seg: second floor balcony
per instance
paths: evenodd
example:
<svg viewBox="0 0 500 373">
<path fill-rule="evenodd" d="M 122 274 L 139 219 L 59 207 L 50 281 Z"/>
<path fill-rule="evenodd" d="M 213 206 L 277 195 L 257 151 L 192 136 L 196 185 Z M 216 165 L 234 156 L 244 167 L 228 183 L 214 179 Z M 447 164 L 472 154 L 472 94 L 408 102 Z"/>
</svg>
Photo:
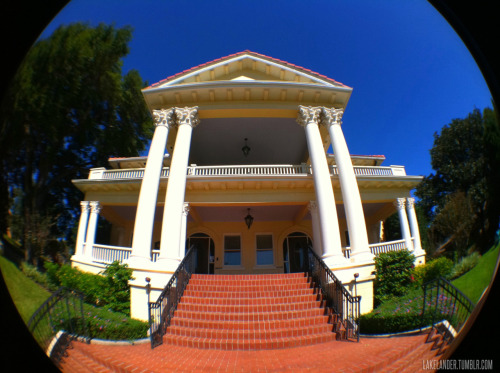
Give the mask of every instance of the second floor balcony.
<svg viewBox="0 0 500 373">
<path fill-rule="evenodd" d="M 297 165 L 231 165 L 203 166 L 191 165 L 187 167 L 187 177 L 212 177 L 229 178 L 241 176 L 251 177 L 280 176 L 305 176 L 312 175 L 311 165 L 303 164 Z M 144 168 L 124 169 L 115 169 L 95 168 L 90 171 L 88 180 L 131 180 L 142 179 L 144 175 Z M 355 176 L 406 176 L 405 168 L 402 166 L 354 166 Z M 163 167 L 161 174 L 161 178 L 168 178 L 169 172 L 169 167 Z M 338 168 L 334 165 L 329 167 L 331 175 L 338 176 Z"/>
</svg>

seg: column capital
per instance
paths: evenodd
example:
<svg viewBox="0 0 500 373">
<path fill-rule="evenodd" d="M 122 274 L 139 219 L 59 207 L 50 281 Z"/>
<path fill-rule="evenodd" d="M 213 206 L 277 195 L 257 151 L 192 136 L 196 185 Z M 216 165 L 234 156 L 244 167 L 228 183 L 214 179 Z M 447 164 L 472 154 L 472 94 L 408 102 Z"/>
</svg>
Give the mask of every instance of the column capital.
<svg viewBox="0 0 500 373">
<path fill-rule="evenodd" d="M 398 210 L 403 210 L 405 208 L 405 204 L 406 200 L 405 198 L 397 198 L 395 202 L 394 200 L 394 205 L 396 206 Z"/>
<path fill-rule="evenodd" d="M 190 210 L 190 206 L 189 203 L 185 203 L 183 204 L 182 213 L 183 215 L 187 216 Z"/>
<path fill-rule="evenodd" d="M 408 198 L 406 199 L 407 203 L 407 208 L 410 209 L 414 209 L 415 198 Z"/>
<path fill-rule="evenodd" d="M 168 109 L 152 110 L 155 126 L 163 126 L 168 128 L 172 128 L 175 124 L 175 119 L 174 115 L 175 111 L 176 110 L 173 108 Z"/>
<path fill-rule="evenodd" d="M 90 204 L 91 213 L 94 213 L 99 214 L 102 209 L 102 206 L 101 206 L 99 201 L 91 201 Z"/>
<path fill-rule="evenodd" d="M 90 210 L 90 202 L 88 201 L 81 201 L 80 204 L 82 213 L 87 212 L 91 211 Z"/>
<path fill-rule="evenodd" d="M 342 118 L 344 111 L 343 109 L 329 108 L 322 107 L 322 111 L 321 124 L 328 127 L 328 126 L 333 125 L 339 125 L 339 127 L 342 123 Z"/>
<path fill-rule="evenodd" d="M 396 200 L 394 202 L 394 206 L 396 206 L 398 210 L 404 210 L 406 203 L 406 198 L 396 198 Z"/>
<path fill-rule="evenodd" d="M 175 108 L 175 112 L 177 119 L 177 123 L 179 126 L 185 124 L 189 125 L 193 128 L 197 126 L 200 122 L 198 115 L 198 108 L 197 106 L 195 107 L 194 107 Z"/>
<path fill-rule="evenodd" d="M 316 122 L 314 123 L 319 124 L 321 111 L 322 109 L 321 107 L 317 107 L 305 106 L 299 105 L 299 113 L 297 119 L 298 124 L 304 127 L 309 123 L 312 122 Z"/>
<path fill-rule="evenodd" d="M 310 201 L 308 205 L 308 210 L 311 211 L 316 211 L 318 207 L 318 205 L 316 201 Z"/>
</svg>

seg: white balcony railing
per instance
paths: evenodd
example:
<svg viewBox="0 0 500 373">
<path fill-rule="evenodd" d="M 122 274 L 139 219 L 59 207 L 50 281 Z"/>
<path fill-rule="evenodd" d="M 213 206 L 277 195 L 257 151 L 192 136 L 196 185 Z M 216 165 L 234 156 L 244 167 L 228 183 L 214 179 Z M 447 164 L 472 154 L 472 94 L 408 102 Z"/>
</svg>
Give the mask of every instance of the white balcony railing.
<svg viewBox="0 0 500 373">
<path fill-rule="evenodd" d="M 115 261 L 122 262 L 129 258 L 132 250 L 131 248 L 127 247 L 112 246 L 108 245 L 94 244 L 92 247 L 92 261 L 100 263 L 109 264 Z M 398 251 L 406 249 L 405 242 L 404 240 L 396 240 L 398 241 L 383 242 L 369 245 L 372 254 L 377 255 L 392 251 Z M 160 250 L 152 250 L 152 261 L 155 262 L 159 259 Z M 351 250 L 349 246 L 341 249 L 345 257 L 349 259 Z"/>
<path fill-rule="evenodd" d="M 188 175 L 197 176 L 234 176 L 255 175 L 262 176 L 289 175 L 310 174 L 310 165 L 238 165 L 216 166 L 192 166 L 188 167 Z"/>
<path fill-rule="evenodd" d="M 380 253 L 384 253 L 392 251 L 400 251 L 406 249 L 405 242 L 405 240 L 398 240 L 396 241 L 384 242 L 375 244 L 371 244 L 369 245 L 371 252 L 375 255 L 379 255 Z"/>
<path fill-rule="evenodd" d="M 404 240 L 395 240 L 397 241 L 384 242 L 372 244 L 369 244 L 370 251 L 375 256 L 380 254 L 392 251 L 398 251 L 406 249 L 405 242 Z M 350 258 L 351 251 L 350 247 L 342 248 L 343 255 L 348 259 Z"/>
<path fill-rule="evenodd" d="M 105 245 L 95 244 L 92 247 L 92 261 L 106 264 L 110 264 L 115 261 L 119 261 L 120 263 L 129 258 L 132 249 L 127 247 L 122 247 Z"/>
<path fill-rule="evenodd" d="M 120 263 L 128 259 L 132 251 L 132 248 L 128 247 L 112 246 L 108 245 L 94 244 L 92 247 L 92 261 L 95 262 L 107 264 L 111 264 L 115 261 L 119 261 Z M 152 250 L 152 261 L 156 262 L 159 256 L 160 252 L 159 250 Z"/>
<path fill-rule="evenodd" d="M 198 166 L 192 165 L 187 168 L 187 175 L 192 176 L 210 177 L 219 176 L 229 177 L 236 176 L 280 176 L 311 175 L 311 166 L 304 164 L 300 165 L 231 165 L 209 166 Z M 90 170 L 89 179 L 98 180 L 142 179 L 144 175 L 144 169 L 121 169 L 107 170 L 103 168 L 95 168 Z M 362 176 L 405 176 L 406 172 L 403 166 L 392 166 L 388 167 L 372 166 L 354 166 L 355 175 Z M 330 166 L 330 172 L 332 176 L 338 175 L 338 170 L 336 166 Z M 162 168 L 161 177 L 168 177 L 169 173 L 169 167 Z"/>
</svg>

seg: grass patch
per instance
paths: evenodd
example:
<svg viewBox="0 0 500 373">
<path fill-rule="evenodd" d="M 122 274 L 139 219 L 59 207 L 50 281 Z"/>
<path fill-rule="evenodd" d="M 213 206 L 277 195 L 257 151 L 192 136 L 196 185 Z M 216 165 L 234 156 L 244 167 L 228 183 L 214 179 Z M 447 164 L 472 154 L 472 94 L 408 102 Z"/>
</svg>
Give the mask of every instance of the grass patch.
<svg viewBox="0 0 500 373">
<path fill-rule="evenodd" d="M 148 323 L 139 320 L 133 319 L 123 314 L 111 311 L 88 304 L 84 303 L 83 308 L 87 324 L 87 330 L 92 338 L 115 340 L 133 340 L 147 337 Z M 32 315 L 43 303 L 51 294 L 51 293 L 26 276 L 17 268 L 15 264 L 8 260 L 4 257 L 0 255 L 0 268 L 10 294 L 22 318 L 26 324 Z"/>
<path fill-rule="evenodd" d="M 22 274 L 22 273 L 13 263 L 2 256 L 0 256 L 0 268 L 11 297 L 19 312 L 23 320 L 26 324 L 31 316 L 43 303 L 51 294 L 51 293 L 43 288 L 39 285 Z"/>
<path fill-rule="evenodd" d="M 490 284 L 498 258 L 500 245 L 499 242 L 496 246 L 492 248 L 482 256 L 476 266 L 468 272 L 453 281 L 452 284 L 458 288 L 476 305 L 482 294 L 489 284 Z"/>
</svg>

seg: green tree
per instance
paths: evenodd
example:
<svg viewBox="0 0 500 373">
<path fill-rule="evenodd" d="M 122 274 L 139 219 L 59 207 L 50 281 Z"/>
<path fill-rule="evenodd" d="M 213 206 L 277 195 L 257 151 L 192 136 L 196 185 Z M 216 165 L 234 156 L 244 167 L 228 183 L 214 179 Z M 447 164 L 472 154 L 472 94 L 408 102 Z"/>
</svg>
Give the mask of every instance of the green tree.
<svg viewBox="0 0 500 373">
<path fill-rule="evenodd" d="M 133 34 L 129 27 L 119 28 L 102 24 L 93 28 L 81 23 L 59 27 L 51 36 L 36 43 L 25 58 L 2 105 L 2 117 L 0 138 L 0 193 L 9 193 L 11 203 L 16 203 L 20 216 L 20 238 L 26 250 L 26 259 L 33 262 L 45 245 L 34 242 L 33 237 L 39 237 L 38 227 L 49 229 L 52 236 L 69 238 L 75 219 L 79 214 L 79 203 L 82 194 L 70 183 L 73 178 L 85 178 L 88 168 L 104 164 L 109 156 L 136 156 L 143 150 L 152 130 L 152 122 L 140 91 L 146 84 L 135 70 L 122 74 L 122 58 L 128 54 L 128 44 Z M 9 196 L 2 195 L 0 214 L 3 220 L 8 213 Z M 14 201 L 13 196 L 16 189 L 22 191 Z"/>
<path fill-rule="evenodd" d="M 434 144 L 431 150 L 431 164 L 435 172 L 426 177 L 417 187 L 415 195 L 420 198 L 419 205 L 430 222 L 430 246 L 439 253 L 444 250 L 464 252 L 463 244 L 476 244 L 480 249 L 491 246 L 495 232 L 498 228 L 499 205 L 496 191 L 498 183 L 498 170 L 494 168 L 499 165 L 500 138 L 495 113 L 490 109 L 485 109 L 482 113 L 476 109 L 464 119 L 454 119 L 450 124 L 443 127 L 440 134 L 434 134 Z"/>
</svg>

